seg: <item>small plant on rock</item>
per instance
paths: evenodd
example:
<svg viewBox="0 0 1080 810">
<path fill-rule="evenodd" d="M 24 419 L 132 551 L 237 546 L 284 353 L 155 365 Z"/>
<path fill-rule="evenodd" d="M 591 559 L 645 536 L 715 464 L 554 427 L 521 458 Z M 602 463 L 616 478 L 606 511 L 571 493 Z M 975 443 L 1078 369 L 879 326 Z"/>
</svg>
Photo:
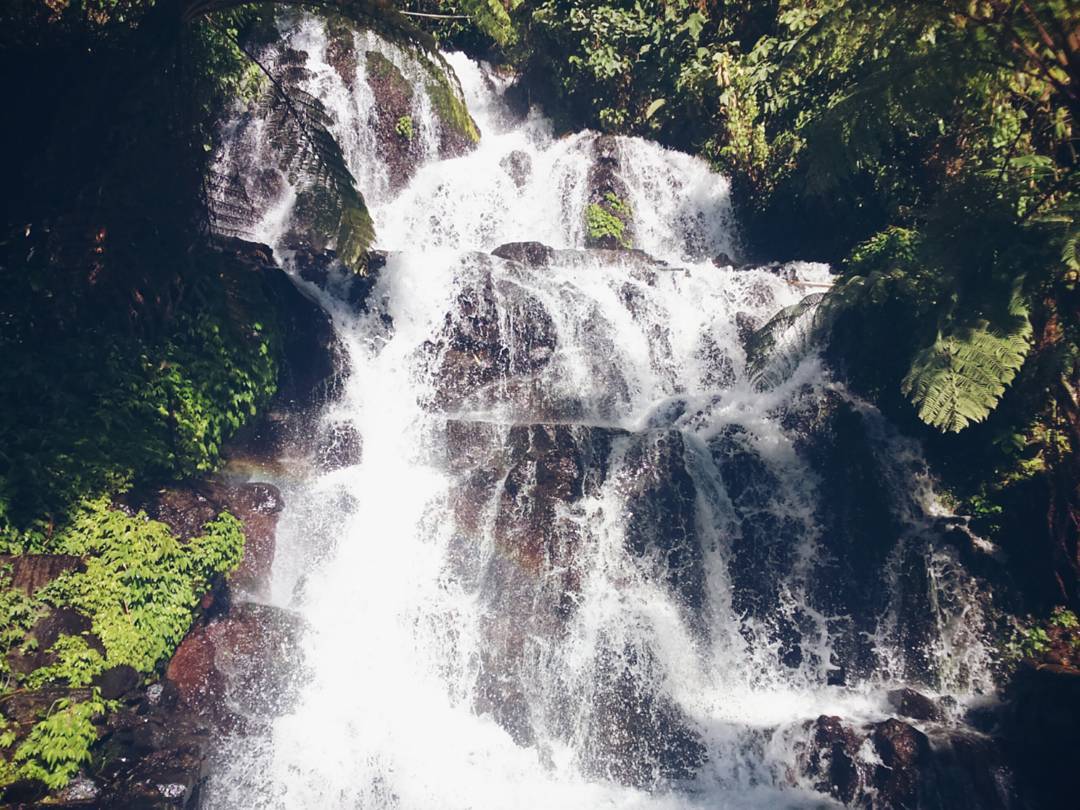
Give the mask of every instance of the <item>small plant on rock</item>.
<svg viewBox="0 0 1080 810">
<path fill-rule="evenodd" d="M 614 193 L 608 192 L 602 202 L 590 204 L 585 212 L 588 235 L 591 240 L 602 243 L 606 241 L 613 242 L 622 248 L 630 248 L 631 244 L 626 231 L 628 221 L 632 215 L 631 207 Z"/>
<path fill-rule="evenodd" d="M 407 141 L 412 141 L 414 134 L 413 120 L 411 115 L 402 115 L 397 121 L 395 127 L 395 132 Z"/>
</svg>

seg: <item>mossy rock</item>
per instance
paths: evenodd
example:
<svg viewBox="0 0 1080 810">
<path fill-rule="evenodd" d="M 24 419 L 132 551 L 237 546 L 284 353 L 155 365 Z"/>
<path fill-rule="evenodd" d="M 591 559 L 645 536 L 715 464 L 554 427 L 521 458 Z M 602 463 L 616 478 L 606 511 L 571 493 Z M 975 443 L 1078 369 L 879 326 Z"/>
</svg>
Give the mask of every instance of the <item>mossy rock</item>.
<svg viewBox="0 0 1080 810">
<path fill-rule="evenodd" d="M 480 132 L 458 92 L 452 85 L 450 79 L 437 67 L 428 63 L 429 78 L 426 84 L 426 88 L 433 110 L 441 125 L 439 149 L 440 157 L 445 158 L 459 156 L 471 151 L 480 140 Z"/>
<path fill-rule="evenodd" d="M 619 175 L 620 155 L 617 141 L 608 135 L 597 138 L 593 146 L 593 162 L 588 175 L 589 192 L 588 201 L 584 214 L 586 232 L 585 245 L 590 248 L 615 249 L 631 249 L 634 243 L 633 224 L 633 211 L 628 201 L 628 187 Z"/>
<path fill-rule="evenodd" d="M 391 190 L 397 190 L 407 184 L 420 164 L 419 143 L 413 135 L 413 109 L 414 89 L 398 68 L 383 54 L 376 51 L 367 51 L 365 55 L 367 80 L 375 97 L 375 126 L 378 139 L 379 158 L 387 165 Z M 403 134 L 407 129 L 408 137 Z"/>
</svg>

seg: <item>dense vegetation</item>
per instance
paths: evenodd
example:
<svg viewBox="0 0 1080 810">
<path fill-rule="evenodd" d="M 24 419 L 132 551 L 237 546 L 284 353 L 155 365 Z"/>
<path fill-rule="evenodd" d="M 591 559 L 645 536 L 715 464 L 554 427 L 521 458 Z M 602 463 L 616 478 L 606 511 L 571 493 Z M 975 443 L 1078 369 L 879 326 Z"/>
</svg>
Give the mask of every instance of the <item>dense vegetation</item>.
<svg viewBox="0 0 1080 810">
<path fill-rule="evenodd" d="M 328 0 L 250 4 L 227 0 L 9 0 L 0 11 L 0 79 L 15 115 L 4 159 L 0 231 L 0 395 L 0 552 L 77 554 L 87 565 L 33 595 L 14 590 L 0 572 L 0 694 L 52 684 L 84 688 L 105 668 L 124 663 L 149 676 L 184 634 L 201 589 L 239 560 L 241 536 L 235 520 L 222 514 L 197 541 L 180 545 L 164 526 L 111 508 L 111 498 L 131 485 L 203 474 L 216 468 L 223 441 L 267 402 L 275 387 L 281 347 L 272 303 L 260 281 L 212 248 L 208 187 L 225 182 L 209 166 L 218 118 L 235 99 L 265 106 L 284 146 L 287 168 L 325 196 L 340 256 L 360 272 L 373 236 L 370 218 L 318 102 L 263 69 L 254 57 L 278 5 L 329 8 L 422 50 L 439 40 L 513 65 L 524 97 L 543 106 L 561 128 L 640 134 L 702 155 L 733 180 L 749 258 L 829 260 L 840 273 L 835 288 L 780 314 L 757 335 L 750 349 L 763 387 L 778 382 L 776 355 L 822 344 L 849 384 L 925 441 L 935 466 L 980 531 L 996 536 L 1011 551 L 1033 610 L 1080 602 L 1080 244 L 1077 118 L 1080 113 L 1080 9 L 1069 0 L 734 0 L 414 0 Z M 25 736 L 0 726 L 0 784 L 26 776 L 59 786 L 84 761 L 103 702 L 92 690 L 80 700 L 65 700 Z M 6 672 L 7 654 L 33 645 L 33 627 L 49 611 L 66 605 L 91 619 L 92 632 L 58 639 L 47 664 L 28 672 Z M 589 236 L 623 244 L 625 203 L 613 197 L 587 211 Z M 413 138 L 413 121 L 405 115 L 393 127 L 403 140 Z"/>
</svg>

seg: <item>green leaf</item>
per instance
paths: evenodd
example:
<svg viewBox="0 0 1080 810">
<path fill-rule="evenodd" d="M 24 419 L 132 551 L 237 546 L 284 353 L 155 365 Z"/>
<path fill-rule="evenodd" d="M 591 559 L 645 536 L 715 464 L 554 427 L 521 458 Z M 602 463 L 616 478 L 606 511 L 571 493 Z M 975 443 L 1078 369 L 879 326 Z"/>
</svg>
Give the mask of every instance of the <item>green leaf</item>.
<svg viewBox="0 0 1080 810">
<path fill-rule="evenodd" d="M 666 105 L 666 98 L 658 98 L 650 103 L 645 112 L 644 117 L 645 120 L 649 120 L 659 110 Z"/>
</svg>

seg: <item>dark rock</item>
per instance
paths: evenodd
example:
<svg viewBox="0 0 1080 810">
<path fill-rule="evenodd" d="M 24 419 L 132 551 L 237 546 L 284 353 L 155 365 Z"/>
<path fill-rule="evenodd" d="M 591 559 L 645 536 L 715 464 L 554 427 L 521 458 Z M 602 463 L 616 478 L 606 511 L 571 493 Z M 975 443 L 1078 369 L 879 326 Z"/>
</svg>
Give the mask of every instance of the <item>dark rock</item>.
<svg viewBox="0 0 1080 810">
<path fill-rule="evenodd" d="M 347 422 L 335 422 L 318 430 L 316 437 L 316 458 L 319 469 L 326 471 L 333 471 L 358 464 L 362 457 L 363 444 L 362 437 L 354 425 Z"/>
<path fill-rule="evenodd" d="M 738 312 L 735 316 L 735 321 L 738 338 L 744 349 L 749 345 L 749 341 L 753 334 L 764 325 L 764 322 L 758 317 L 745 312 Z"/>
<path fill-rule="evenodd" d="M 782 485 L 755 448 L 753 436 L 738 425 L 728 425 L 710 442 L 709 449 L 737 518 L 739 530 L 731 540 L 732 558 L 729 564 L 733 591 L 732 606 L 737 612 L 751 616 L 771 627 L 780 646 L 781 656 L 788 666 L 798 666 L 802 661 L 801 634 L 795 621 L 797 617 L 774 609 L 783 600 L 783 589 L 795 564 L 795 556 L 804 527 L 801 523 L 776 507 L 776 496 Z"/>
<path fill-rule="evenodd" d="M 642 788 L 654 788 L 672 781 L 692 778 L 707 758 L 705 747 L 677 706 L 654 688 L 655 679 L 647 674 L 652 661 L 641 661 L 641 653 L 626 649 L 619 655 L 604 656 L 598 663 L 596 672 L 595 701 L 588 725 L 588 743 L 585 749 L 583 766 L 585 771 L 595 776 Z"/>
<path fill-rule="evenodd" d="M 608 213 L 618 218 L 623 224 L 621 239 L 613 235 L 596 236 L 586 233 L 586 247 L 616 249 L 630 246 L 633 242 L 633 218 L 616 211 L 612 205 L 611 200 L 616 199 L 625 203 L 628 199 L 628 187 L 619 175 L 621 155 L 617 139 L 611 136 L 602 135 L 597 137 L 593 144 L 593 161 L 588 174 L 588 204 L 599 206 Z"/>
<path fill-rule="evenodd" d="M 315 251 L 304 245 L 294 250 L 292 262 L 302 279 L 316 285 L 337 299 L 346 302 L 357 312 L 369 312 L 369 297 L 379 278 L 380 271 L 385 267 L 389 253 L 382 251 L 369 251 L 366 257 L 366 272 L 361 274 L 344 267 L 337 259 L 337 254 L 331 250 Z"/>
<path fill-rule="evenodd" d="M 725 252 L 721 252 L 715 256 L 712 260 L 713 265 L 719 268 L 732 268 L 735 264 L 734 260 Z"/>
<path fill-rule="evenodd" d="M 930 746 L 927 736 L 911 726 L 896 719 L 890 719 L 873 726 L 870 737 L 881 763 L 875 766 L 872 773 L 873 784 L 877 791 L 881 807 L 917 807 L 920 789 L 924 781 L 921 769 L 926 766 L 930 757 Z"/>
<path fill-rule="evenodd" d="M 437 340 L 424 344 L 421 350 L 433 367 L 434 392 L 426 406 L 436 409 L 455 409 L 463 406 L 482 407 L 499 393 L 499 401 L 506 401 L 505 391 L 491 391 L 488 386 L 505 386 L 514 381 L 520 382 L 535 375 L 547 366 L 555 352 L 557 336 L 554 324 L 540 300 L 510 279 L 494 280 L 488 267 L 473 267 L 471 278 L 458 295 L 452 312 L 447 313 L 444 326 Z"/>
<path fill-rule="evenodd" d="M 891 706 L 901 716 L 924 721 L 939 721 L 943 719 L 945 714 L 940 705 L 931 698 L 907 687 L 890 691 L 887 696 Z"/>
<path fill-rule="evenodd" d="M 20 732 L 26 732 L 39 720 L 47 716 L 56 701 L 66 699 L 77 701 L 88 700 L 91 696 L 91 690 L 87 688 L 72 689 L 63 687 L 49 687 L 41 689 L 22 691 L 14 691 L 8 694 L 0 705 L 6 718 L 20 728 Z"/>
<path fill-rule="evenodd" d="M 532 173 L 532 163 L 531 158 L 527 153 L 516 150 L 509 153 L 500 160 L 500 166 L 511 178 L 518 188 L 525 187 Z"/>
<path fill-rule="evenodd" d="M 216 250 L 234 262 L 262 276 L 267 295 L 276 311 L 282 344 L 284 350 L 278 382 L 278 391 L 272 407 L 280 409 L 285 406 L 303 408 L 320 404 L 336 392 L 340 377 L 342 350 L 329 317 L 318 304 L 305 295 L 280 267 L 274 263 L 271 249 L 267 246 L 236 239 L 218 238 L 215 243 Z"/>
<path fill-rule="evenodd" d="M 142 677 L 134 668 L 128 665 L 119 665 L 110 668 L 94 677 L 91 685 L 100 688 L 102 697 L 107 700 L 118 700 L 135 692 L 142 683 Z"/>
<path fill-rule="evenodd" d="M 399 122 L 406 118 L 411 122 L 412 111 L 413 87 L 396 66 L 380 52 L 367 51 L 365 55 L 367 81 L 375 97 L 375 130 L 377 137 L 378 157 L 388 168 L 391 190 L 399 189 L 405 186 L 422 163 L 420 159 L 419 139 L 415 135 L 411 137 L 399 131 Z"/>
<path fill-rule="evenodd" d="M 555 252 L 552 248 L 537 242 L 515 242 L 502 245 L 492 251 L 492 255 L 505 259 L 520 262 L 526 266 L 535 267 L 543 266 L 550 261 Z"/>
<path fill-rule="evenodd" d="M 885 582 L 887 559 L 897 546 L 904 531 L 896 515 L 893 490 L 885 463 L 877 456 L 866 417 L 836 392 L 806 392 L 805 400 L 782 416 L 783 427 L 793 438 L 797 452 L 818 478 L 815 520 L 821 528 L 818 556 L 822 561 L 813 580 L 810 597 L 814 608 L 836 618 L 829 628 L 835 639 L 836 664 L 844 667 L 849 677 L 865 677 L 878 665 L 871 639 L 895 589 Z M 897 628 L 902 637 L 895 639 L 909 654 L 905 659 L 913 679 L 929 677 L 924 656 L 934 632 L 932 614 L 923 607 L 930 601 L 923 544 L 911 538 L 900 563 L 905 580 L 901 595 L 912 608 L 902 614 L 911 619 Z"/>
<path fill-rule="evenodd" d="M 339 389 L 343 367 L 343 350 L 329 317 L 319 305 L 302 293 L 283 271 L 276 269 L 267 272 L 268 283 L 278 316 L 283 348 L 277 393 L 272 407 L 280 408 L 285 404 L 300 408 L 318 406 L 335 395 Z"/>
<path fill-rule="evenodd" d="M 694 616 L 704 603 L 705 576 L 702 551 L 696 528 L 696 488 L 687 467 L 687 449 L 681 431 L 670 430 L 635 435 L 624 457 L 623 472 L 625 483 L 627 517 L 625 531 L 628 548 L 653 575 L 665 582 Z"/>
<path fill-rule="evenodd" d="M 347 25 L 327 20 L 327 44 L 325 52 L 326 61 L 338 74 L 348 89 L 354 92 L 356 84 L 358 64 L 358 57 L 355 46 L 352 29 Z"/>
<path fill-rule="evenodd" d="M 815 788 L 848 805 L 874 810 L 949 810 L 958 806 L 975 810 L 1007 810 L 1019 806 L 1000 752 L 990 738 L 963 731 L 947 731 L 932 740 L 912 726 L 894 718 L 859 728 L 848 726 L 839 717 L 821 717 L 807 725 L 808 736 L 797 766 L 814 784 Z"/>
<path fill-rule="evenodd" d="M 58 658 L 49 650 L 62 635 L 83 637 L 89 645 L 100 652 L 104 651 L 99 639 L 89 633 L 92 625 L 91 620 L 71 607 L 51 608 L 48 614 L 39 619 L 31 630 L 29 636 L 36 641 L 35 649 L 23 652 L 18 646 L 7 653 L 8 664 L 14 672 L 25 675 L 41 667 L 55 664 Z"/>
<path fill-rule="evenodd" d="M 816 789 L 832 796 L 845 804 L 852 804 L 860 788 L 859 766 L 856 761 L 862 741 L 857 733 L 845 726 L 840 718 L 823 715 L 808 725 L 810 733 L 810 739 L 802 766 L 804 772 L 813 780 Z"/>
<path fill-rule="evenodd" d="M 2 554 L 0 558 L 0 566 L 10 566 L 11 586 L 31 595 L 38 589 L 65 573 L 80 570 L 83 560 L 78 556 L 58 554 L 36 554 L 12 555 Z"/>
</svg>

